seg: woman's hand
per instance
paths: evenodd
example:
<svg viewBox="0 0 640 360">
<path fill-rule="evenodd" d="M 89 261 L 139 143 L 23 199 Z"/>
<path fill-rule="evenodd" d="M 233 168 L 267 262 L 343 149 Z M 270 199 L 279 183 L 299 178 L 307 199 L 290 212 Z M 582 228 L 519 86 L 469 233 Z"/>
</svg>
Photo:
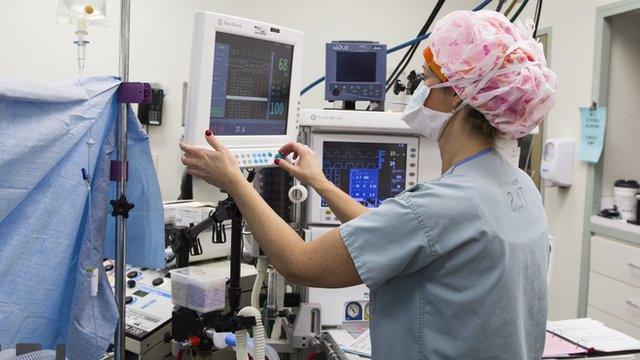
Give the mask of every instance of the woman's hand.
<svg viewBox="0 0 640 360">
<path fill-rule="evenodd" d="M 219 143 L 211 131 L 207 130 L 204 136 L 213 149 L 211 150 L 195 147 L 182 143 L 180 145 L 181 149 L 184 153 L 181 159 L 182 163 L 187 166 L 187 172 L 192 175 L 200 178 L 210 184 L 222 189 L 228 189 L 240 180 L 245 181 L 239 169 L 238 163 L 233 154 L 225 147 Z"/>
<path fill-rule="evenodd" d="M 275 164 L 284 169 L 293 176 L 305 184 L 317 188 L 322 182 L 326 181 L 326 177 L 325 177 L 320 164 L 313 151 L 308 146 L 298 143 L 292 142 L 284 145 L 279 151 L 282 154 L 286 156 L 293 153 L 293 159 L 298 160 L 295 165 L 290 163 L 283 159 L 276 159 Z"/>
</svg>

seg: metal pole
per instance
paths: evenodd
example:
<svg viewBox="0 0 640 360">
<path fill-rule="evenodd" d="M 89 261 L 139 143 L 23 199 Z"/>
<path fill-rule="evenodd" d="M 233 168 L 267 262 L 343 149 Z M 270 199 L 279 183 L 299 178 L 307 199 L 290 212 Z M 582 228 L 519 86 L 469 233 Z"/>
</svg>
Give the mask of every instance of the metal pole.
<svg viewBox="0 0 640 360">
<path fill-rule="evenodd" d="M 229 306 L 232 313 L 237 315 L 240 305 L 241 289 L 240 285 L 241 265 L 242 243 L 242 217 L 234 201 L 232 202 L 231 211 L 232 212 L 231 219 L 232 224 L 231 233 L 231 243 L 230 266 L 229 293 Z"/>
<path fill-rule="evenodd" d="M 126 219 L 122 215 L 116 216 L 116 267 L 115 290 L 117 307 L 119 316 L 116 331 L 114 344 L 115 346 L 115 360 L 125 360 L 125 284 L 126 280 L 125 276 L 126 264 L 126 228 L 127 224 Z M 119 71 L 122 82 L 129 82 L 129 45 L 130 23 L 130 0 L 121 0 L 120 29 L 120 45 L 119 60 L 120 58 Z M 118 159 L 120 166 L 120 176 L 118 183 L 118 199 L 126 195 L 127 157 L 127 104 L 123 103 L 119 107 L 118 140 Z"/>
</svg>

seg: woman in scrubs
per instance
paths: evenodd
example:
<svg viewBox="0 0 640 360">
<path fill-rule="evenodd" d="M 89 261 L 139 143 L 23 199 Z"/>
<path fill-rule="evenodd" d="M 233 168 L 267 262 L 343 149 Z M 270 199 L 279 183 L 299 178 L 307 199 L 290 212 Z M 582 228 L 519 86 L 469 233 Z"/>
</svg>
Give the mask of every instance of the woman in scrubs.
<svg viewBox="0 0 640 360">
<path fill-rule="evenodd" d="M 276 164 L 318 192 L 343 224 L 308 244 L 269 207 L 238 169 L 238 162 L 208 129 L 205 135 L 213 150 L 201 149 L 181 144 L 188 172 L 228 192 L 235 200 L 256 239 L 278 271 L 291 281 L 314 287 L 344 287 L 365 283 L 371 291 L 371 338 L 373 359 L 540 359 L 544 344 L 547 309 L 546 273 L 548 264 L 548 230 L 540 194 L 529 177 L 502 158 L 493 146 L 497 137 L 516 139 L 530 132 L 553 107 L 556 84 L 555 75 L 548 69 L 539 44 L 500 14 L 492 11 L 469 12 L 457 11 L 438 21 L 424 52 L 423 81 L 407 106 L 402 118 L 416 133 L 438 142 L 442 160 L 442 174 L 439 178 L 419 184 L 386 201 L 378 209 L 367 209 L 326 179 L 315 155 L 308 147 L 297 143 L 285 144 L 279 152 L 299 159 L 295 165 L 283 160 L 276 160 Z"/>
</svg>

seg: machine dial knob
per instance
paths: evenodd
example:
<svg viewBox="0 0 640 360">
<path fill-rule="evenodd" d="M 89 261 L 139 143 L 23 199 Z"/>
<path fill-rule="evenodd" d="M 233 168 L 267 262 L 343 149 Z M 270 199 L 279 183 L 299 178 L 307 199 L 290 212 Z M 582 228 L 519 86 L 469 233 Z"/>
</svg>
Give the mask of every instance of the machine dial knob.
<svg viewBox="0 0 640 360">
<path fill-rule="evenodd" d="M 352 319 L 358 319 L 362 318 L 362 308 L 360 304 L 356 302 L 352 302 L 347 305 L 346 312 L 349 318 Z"/>
</svg>

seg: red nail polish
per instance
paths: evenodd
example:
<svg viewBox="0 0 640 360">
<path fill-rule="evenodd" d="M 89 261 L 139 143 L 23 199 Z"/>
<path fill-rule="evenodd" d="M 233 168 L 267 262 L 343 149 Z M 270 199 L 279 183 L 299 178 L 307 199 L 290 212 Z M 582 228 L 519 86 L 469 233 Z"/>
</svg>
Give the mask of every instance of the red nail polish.
<svg viewBox="0 0 640 360">
<path fill-rule="evenodd" d="M 211 130 L 206 130 L 205 133 L 206 136 L 208 137 L 212 135 L 213 134 Z"/>
<path fill-rule="evenodd" d="M 280 159 L 275 159 L 274 162 L 275 165 L 278 165 L 280 161 Z"/>
</svg>

